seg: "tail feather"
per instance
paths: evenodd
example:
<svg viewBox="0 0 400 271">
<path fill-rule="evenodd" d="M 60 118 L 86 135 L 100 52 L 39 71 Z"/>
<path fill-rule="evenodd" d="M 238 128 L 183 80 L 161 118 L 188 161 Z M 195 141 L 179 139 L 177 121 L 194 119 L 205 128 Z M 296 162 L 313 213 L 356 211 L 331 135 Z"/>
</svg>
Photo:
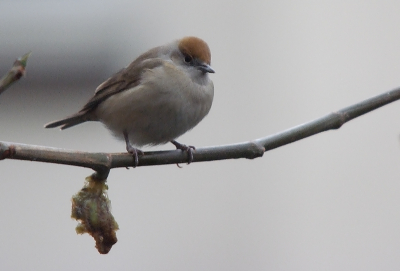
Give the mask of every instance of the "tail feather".
<svg viewBox="0 0 400 271">
<path fill-rule="evenodd" d="M 79 124 L 90 120 L 87 115 L 87 112 L 79 112 L 75 114 L 64 119 L 52 122 L 49 123 L 44 126 L 46 128 L 54 128 L 60 126 L 62 126 L 60 128 L 61 130 L 66 129 Z"/>
</svg>

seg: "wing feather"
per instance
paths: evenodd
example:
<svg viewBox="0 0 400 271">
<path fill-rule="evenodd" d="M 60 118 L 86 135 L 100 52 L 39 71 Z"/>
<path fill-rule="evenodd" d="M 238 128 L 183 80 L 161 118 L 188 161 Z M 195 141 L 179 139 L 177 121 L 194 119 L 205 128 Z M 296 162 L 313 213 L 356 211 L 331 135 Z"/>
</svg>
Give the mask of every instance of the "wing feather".
<svg viewBox="0 0 400 271">
<path fill-rule="evenodd" d="M 94 110 L 98 105 L 109 97 L 115 94 L 126 90 L 135 87 L 140 84 L 142 75 L 144 71 L 155 68 L 162 65 L 166 61 L 158 57 L 158 48 L 154 48 L 138 57 L 138 58 L 127 67 L 121 70 L 101 84 L 97 88 L 94 95 L 83 107 L 80 112 L 88 112 Z"/>
</svg>

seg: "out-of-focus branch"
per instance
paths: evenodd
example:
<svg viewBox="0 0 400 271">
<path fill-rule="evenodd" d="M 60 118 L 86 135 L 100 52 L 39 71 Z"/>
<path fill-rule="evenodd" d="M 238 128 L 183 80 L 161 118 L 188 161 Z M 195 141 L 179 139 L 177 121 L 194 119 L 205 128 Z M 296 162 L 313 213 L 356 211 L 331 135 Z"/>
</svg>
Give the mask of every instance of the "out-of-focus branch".
<svg viewBox="0 0 400 271">
<path fill-rule="evenodd" d="M 21 78 L 25 73 L 25 69 L 27 62 L 28 59 L 31 53 L 27 53 L 15 61 L 13 67 L 9 70 L 7 74 L 3 76 L 0 80 L 0 94 L 6 90 L 9 86 Z"/>
<path fill-rule="evenodd" d="M 199 162 L 230 159 L 246 158 L 250 159 L 261 157 L 264 152 L 302 139 L 321 132 L 333 129 L 338 129 L 345 123 L 355 118 L 392 102 L 400 99 L 400 87 L 391 91 L 376 96 L 309 122 L 270 136 L 246 142 L 228 145 L 201 148 L 195 149 L 193 162 Z M 14 159 L 36 161 L 78 166 L 90 168 L 96 171 L 95 176 L 100 179 L 106 179 L 110 169 L 121 167 L 129 167 L 133 166 L 133 157 L 127 153 L 92 153 L 14 143 L 4 142 L 0 142 L 0 159 Z M 187 154 L 178 150 L 168 151 L 147 152 L 142 156 L 139 157 L 139 166 L 147 166 L 168 164 L 185 163 L 187 160 Z"/>
</svg>

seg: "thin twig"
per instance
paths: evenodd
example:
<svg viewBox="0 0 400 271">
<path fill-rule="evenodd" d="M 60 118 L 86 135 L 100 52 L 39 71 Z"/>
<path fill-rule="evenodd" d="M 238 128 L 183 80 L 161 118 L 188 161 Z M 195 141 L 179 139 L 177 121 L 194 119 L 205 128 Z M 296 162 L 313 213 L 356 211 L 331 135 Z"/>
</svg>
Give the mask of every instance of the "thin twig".
<svg viewBox="0 0 400 271">
<path fill-rule="evenodd" d="M 199 162 L 219 160 L 244 158 L 253 159 L 262 156 L 264 152 L 299 140 L 324 131 L 340 128 L 343 124 L 357 117 L 390 103 L 400 99 L 400 88 L 398 88 L 374 97 L 309 122 L 270 136 L 258 139 L 248 142 L 219 146 L 201 148 L 197 148 L 194 152 L 194 157 L 193 162 Z M 125 167 L 133 166 L 133 157 L 127 153 L 92 153 L 46 147 L 29 145 L 16 143 L 0 142 L 0 159 L 12 159 L 36 161 L 70 165 L 90 168 L 96 171 L 96 176 L 101 179 L 105 179 L 112 168 Z M 145 152 L 145 154 L 139 158 L 139 166 L 146 166 L 170 164 L 185 163 L 187 160 L 187 154 L 179 150 L 169 151 Z"/>
<path fill-rule="evenodd" d="M 3 76 L 4 77 L 0 79 L 0 94 L 6 90 L 9 86 L 21 78 L 25 73 L 25 69 L 27 62 L 28 59 L 31 53 L 27 53 L 15 61 L 13 67 L 9 70 L 7 74 Z"/>
</svg>

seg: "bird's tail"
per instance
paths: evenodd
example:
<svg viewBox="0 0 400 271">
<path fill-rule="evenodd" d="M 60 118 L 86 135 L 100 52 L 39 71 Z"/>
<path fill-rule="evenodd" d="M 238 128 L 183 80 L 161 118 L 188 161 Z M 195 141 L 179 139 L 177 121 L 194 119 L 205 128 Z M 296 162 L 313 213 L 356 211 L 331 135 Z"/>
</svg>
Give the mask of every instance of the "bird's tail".
<svg viewBox="0 0 400 271">
<path fill-rule="evenodd" d="M 49 123 L 44 126 L 46 128 L 54 128 L 60 126 L 62 126 L 60 128 L 61 130 L 66 129 L 84 122 L 92 120 L 88 115 L 88 113 L 86 112 L 79 112 L 75 114 L 68 117 L 64 119 L 52 122 Z"/>
</svg>

